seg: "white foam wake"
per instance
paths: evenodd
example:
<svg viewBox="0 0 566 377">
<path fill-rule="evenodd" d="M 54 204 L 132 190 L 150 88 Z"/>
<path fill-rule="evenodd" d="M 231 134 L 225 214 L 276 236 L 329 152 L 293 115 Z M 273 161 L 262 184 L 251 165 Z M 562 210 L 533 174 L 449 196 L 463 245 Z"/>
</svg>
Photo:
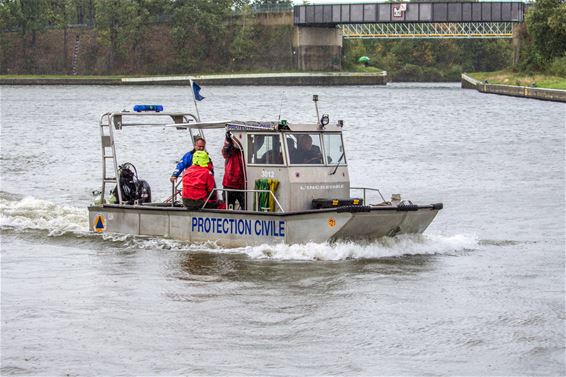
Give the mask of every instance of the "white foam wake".
<svg viewBox="0 0 566 377">
<path fill-rule="evenodd" d="M 62 205 L 58 205 L 52 202 L 31 197 L 26 197 L 20 199 L 10 194 L 3 192 L 0 195 L 0 228 L 5 229 L 28 230 L 43 230 L 48 231 L 49 236 L 59 236 L 70 232 L 75 233 L 84 233 L 88 232 L 88 214 L 86 209 Z"/>
<path fill-rule="evenodd" d="M 320 243 L 295 244 L 291 245 L 283 244 L 253 246 L 237 248 L 223 248 L 214 242 L 196 243 L 159 238 L 149 238 L 115 234 L 102 236 L 106 241 L 120 242 L 125 250 L 166 250 L 186 252 L 204 252 L 230 254 L 244 254 L 253 259 L 288 260 L 311 260 L 334 261 L 353 259 L 374 259 L 412 255 L 455 254 L 459 252 L 478 249 L 482 243 L 474 236 L 457 235 L 453 236 L 423 235 L 402 235 L 391 238 L 385 237 L 376 241 L 363 243 L 355 242 Z"/>
<path fill-rule="evenodd" d="M 372 259 L 410 255 L 443 254 L 448 254 L 477 249 L 480 241 L 474 236 L 457 235 L 448 237 L 432 235 L 400 235 L 392 238 L 388 237 L 369 243 L 348 242 L 326 243 L 313 243 L 290 245 L 281 244 L 273 245 L 265 245 L 236 249 L 254 259 L 297 260 L 327 260 L 331 261 L 351 259 Z"/>
</svg>

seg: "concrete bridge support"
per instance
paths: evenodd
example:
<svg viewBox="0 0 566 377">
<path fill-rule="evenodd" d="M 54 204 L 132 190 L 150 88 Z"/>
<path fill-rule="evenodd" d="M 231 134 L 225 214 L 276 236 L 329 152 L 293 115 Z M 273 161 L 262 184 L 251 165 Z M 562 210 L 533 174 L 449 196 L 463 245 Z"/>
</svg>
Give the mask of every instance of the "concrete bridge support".
<svg viewBox="0 0 566 377">
<path fill-rule="evenodd" d="M 296 67 L 302 71 L 329 71 L 334 70 L 339 71 L 341 68 L 342 44 L 342 33 L 340 29 L 336 28 L 301 27 L 295 25 L 293 33 L 293 51 Z"/>
</svg>

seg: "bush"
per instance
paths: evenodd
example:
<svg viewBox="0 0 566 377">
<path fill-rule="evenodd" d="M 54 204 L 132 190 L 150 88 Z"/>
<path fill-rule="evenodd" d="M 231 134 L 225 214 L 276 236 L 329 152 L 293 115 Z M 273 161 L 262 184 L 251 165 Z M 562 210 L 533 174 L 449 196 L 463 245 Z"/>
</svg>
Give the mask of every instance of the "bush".
<svg viewBox="0 0 566 377">
<path fill-rule="evenodd" d="M 421 81 L 432 82 L 441 82 L 446 81 L 444 73 L 442 72 L 438 69 L 434 67 L 423 67 L 422 72 Z"/>
<path fill-rule="evenodd" d="M 400 81 L 405 81 L 412 82 L 423 81 L 423 69 L 419 66 L 411 64 L 405 64 L 401 69 L 395 72 L 393 76 L 395 80 Z"/>
<path fill-rule="evenodd" d="M 559 57 L 554 59 L 551 63 L 549 67 L 548 72 L 553 75 L 562 77 L 566 77 L 566 53 L 563 57 Z"/>
<path fill-rule="evenodd" d="M 446 81 L 455 82 L 459 82 L 461 79 L 461 75 L 463 72 L 462 66 L 458 65 L 452 65 L 445 74 L 445 77 Z"/>
</svg>

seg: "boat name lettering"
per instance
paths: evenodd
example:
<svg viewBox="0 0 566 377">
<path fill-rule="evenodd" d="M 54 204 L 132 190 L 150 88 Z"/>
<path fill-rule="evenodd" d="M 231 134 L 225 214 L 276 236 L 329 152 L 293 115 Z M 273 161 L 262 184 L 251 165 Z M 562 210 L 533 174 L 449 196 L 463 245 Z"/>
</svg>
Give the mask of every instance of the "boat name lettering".
<svg viewBox="0 0 566 377">
<path fill-rule="evenodd" d="M 312 190 L 331 189 L 339 189 L 344 188 L 344 185 L 342 184 L 330 184 L 328 185 L 304 185 L 300 186 L 300 189 L 303 190 Z"/>
<path fill-rule="evenodd" d="M 193 217 L 191 224 L 191 232 L 224 234 L 245 235 L 285 237 L 285 221 L 241 219 L 208 217 Z"/>
</svg>

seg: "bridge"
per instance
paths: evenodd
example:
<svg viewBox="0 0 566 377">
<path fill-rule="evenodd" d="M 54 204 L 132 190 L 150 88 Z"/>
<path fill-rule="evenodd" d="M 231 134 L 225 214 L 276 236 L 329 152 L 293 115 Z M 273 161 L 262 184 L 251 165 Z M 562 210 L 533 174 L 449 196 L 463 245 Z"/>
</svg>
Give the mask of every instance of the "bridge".
<svg viewBox="0 0 566 377">
<path fill-rule="evenodd" d="M 514 25 L 524 22 L 525 2 L 438 2 L 365 3 L 349 4 L 303 5 L 293 7 L 293 20 L 295 31 L 294 45 L 298 53 L 298 68 L 305 70 L 336 69 L 336 61 L 340 61 L 343 38 L 368 38 L 379 39 L 402 38 L 513 38 Z"/>
<path fill-rule="evenodd" d="M 430 3 L 416 2 L 414 3 L 374 3 L 298 6 L 294 6 L 294 25 L 301 27 L 325 27 L 330 28 L 341 27 L 344 38 L 510 38 L 512 34 L 512 23 L 524 22 L 524 12 L 525 4 L 516 2 L 434 2 Z"/>
</svg>

